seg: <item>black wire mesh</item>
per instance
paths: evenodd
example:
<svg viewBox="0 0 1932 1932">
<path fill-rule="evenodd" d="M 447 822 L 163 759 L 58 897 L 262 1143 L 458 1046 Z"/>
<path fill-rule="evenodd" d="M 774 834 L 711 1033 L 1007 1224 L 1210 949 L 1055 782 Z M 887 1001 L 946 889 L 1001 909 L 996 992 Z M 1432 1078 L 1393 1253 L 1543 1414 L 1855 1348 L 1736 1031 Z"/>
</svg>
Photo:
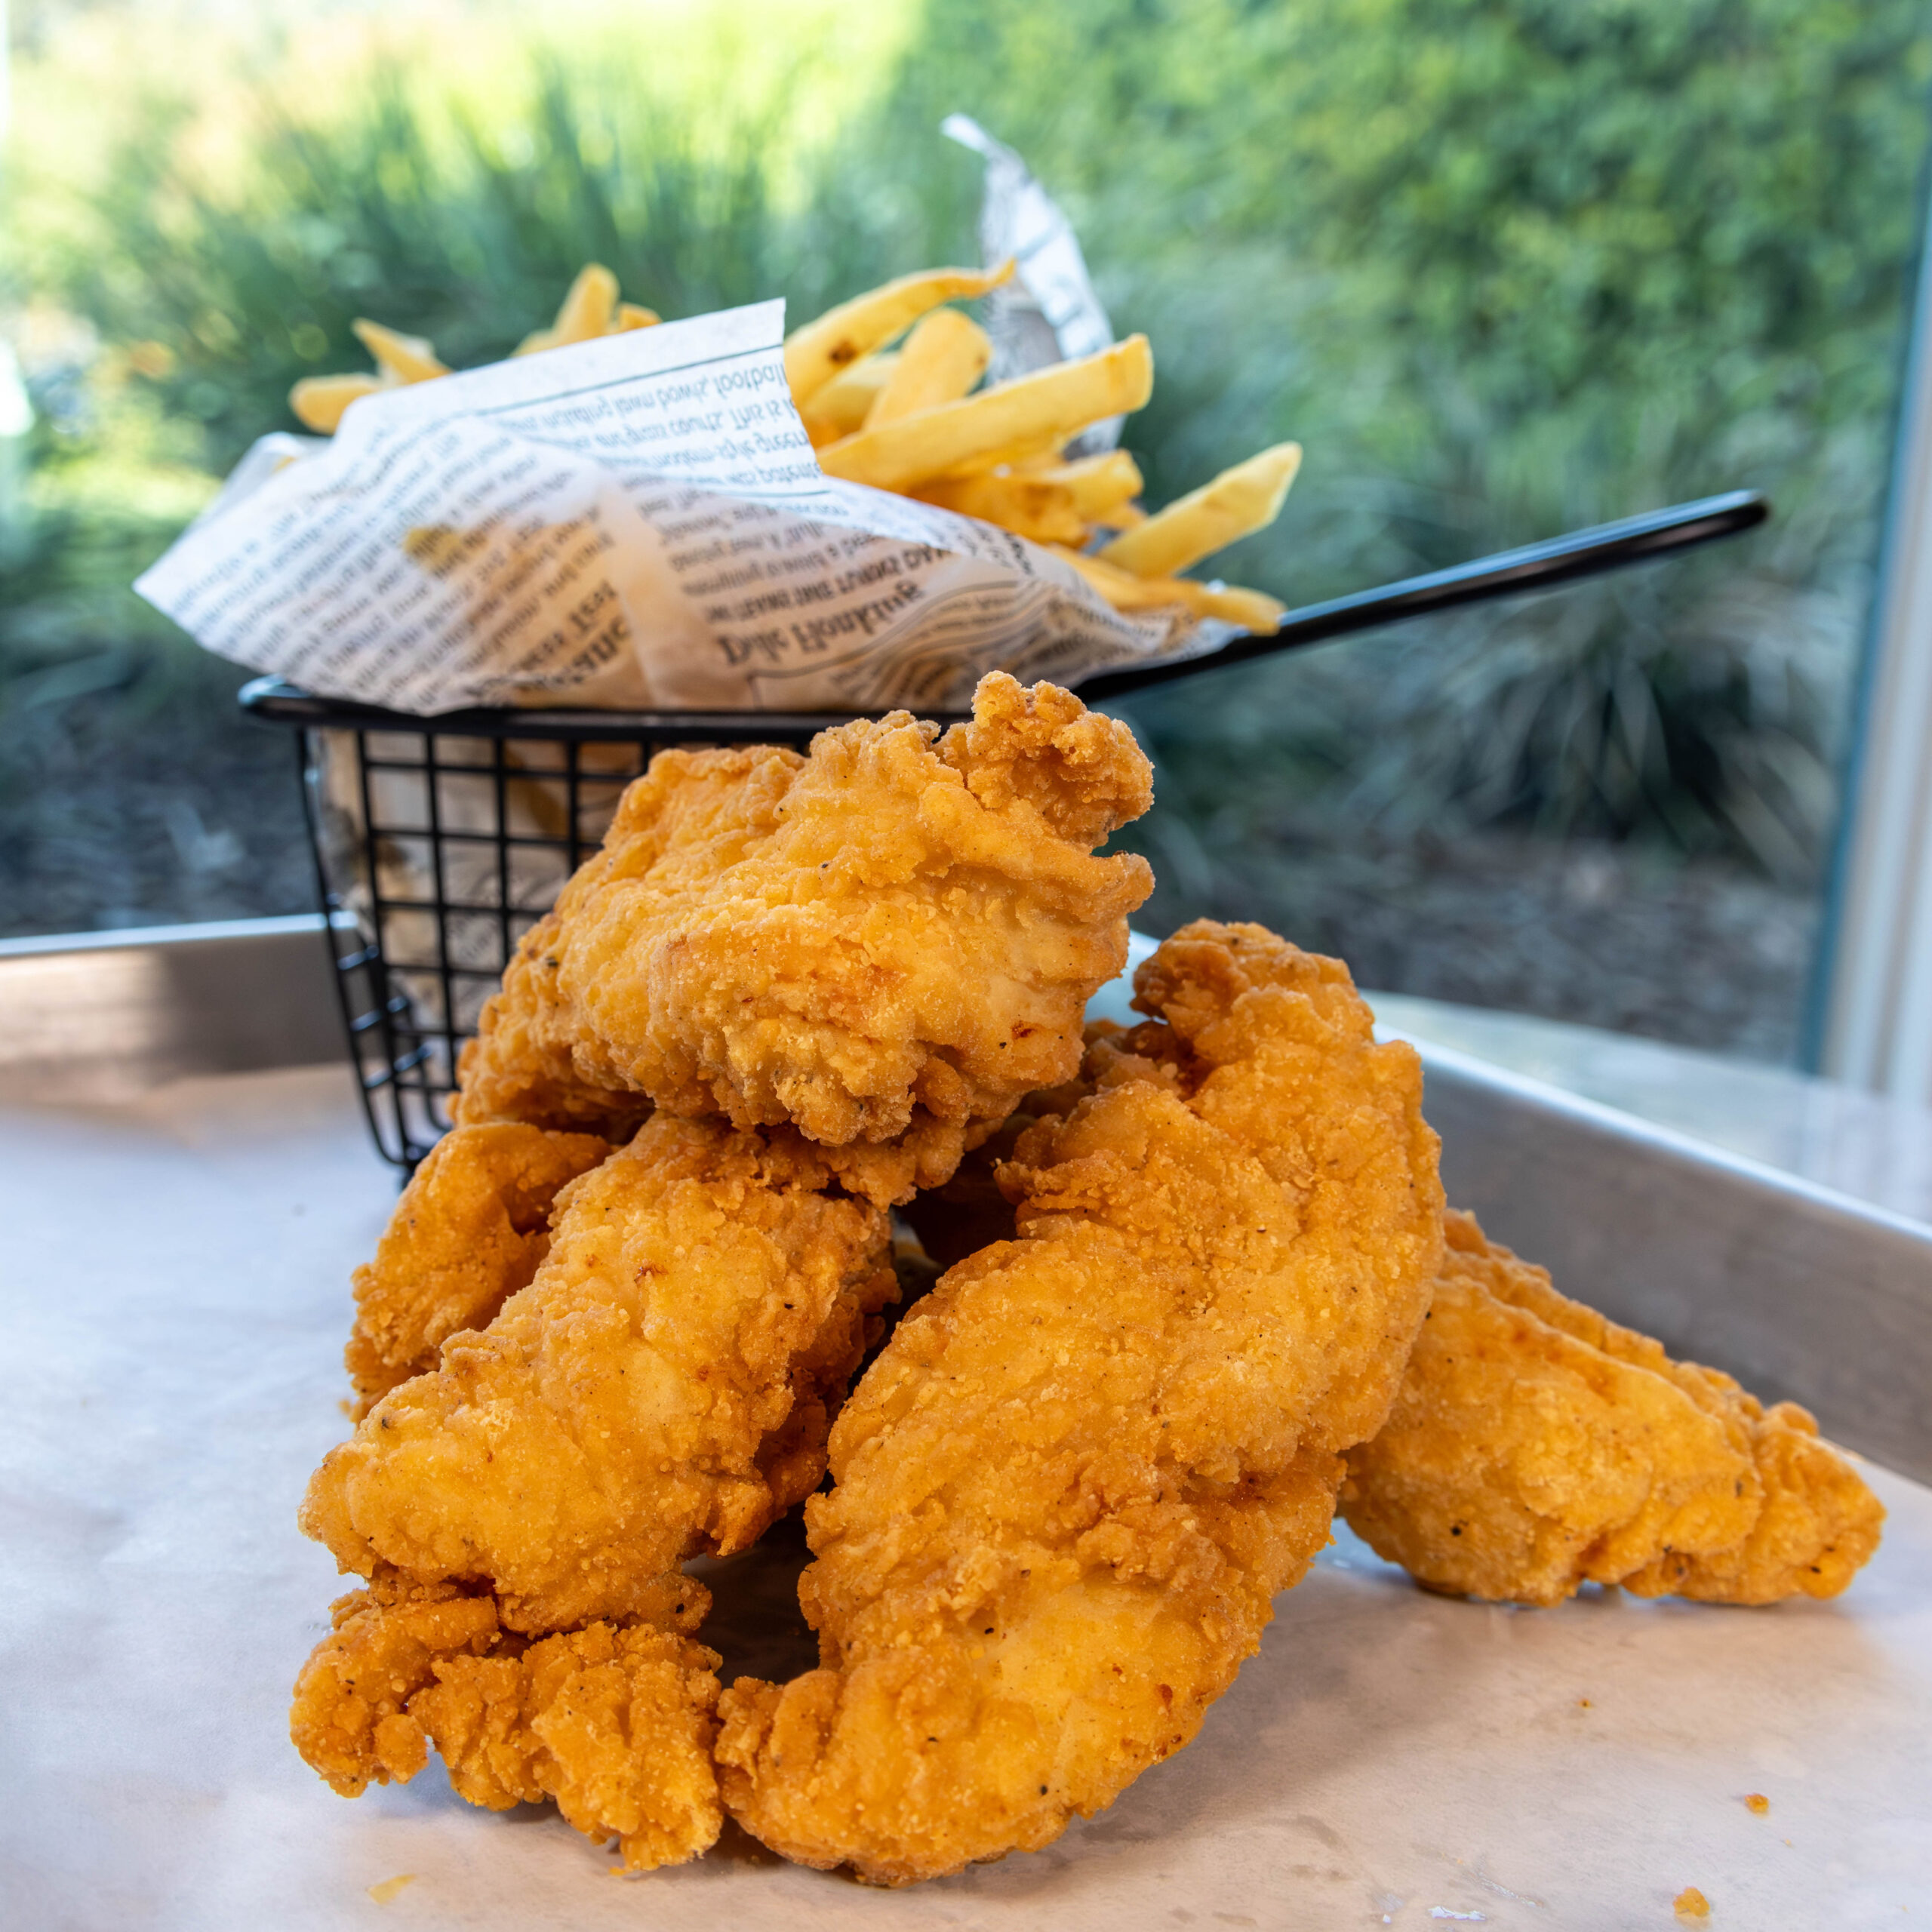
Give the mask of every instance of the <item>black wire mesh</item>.
<svg viewBox="0 0 1932 1932">
<path fill-rule="evenodd" d="M 260 679 L 244 690 L 242 705 L 254 716 L 295 727 L 307 819 L 343 1020 L 371 1132 L 384 1158 L 410 1171 L 447 1129 L 462 1049 L 521 937 L 549 910 L 565 881 L 601 841 L 624 788 L 667 747 L 757 742 L 804 749 L 817 731 L 842 719 L 818 715 L 657 715 L 473 711 L 426 721 L 312 697 L 277 680 Z"/>
<path fill-rule="evenodd" d="M 272 676 L 245 686 L 240 702 L 253 716 L 297 728 L 308 820 L 332 949 L 351 921 L 359 943 L 334 955 L 342 1008 L 373 1134 L 386 1158 L 411 1169 L 446 1129 L 461 1050 L 521 935 L 548 911 L 570 873 L 601 839 L 623 788 L 659 750 L 675 745 L 777 743 L 803 750 L 817 731 L 854 715 L 473 710 L 424 719 L 312 695 Z M 1755 492 L 1737 491 L 1621 521 L 1289 613 L 1271 635 L 1237 638 L 1211 654 L 1103 672 L 1078 682 L 1089 702 L 1349 635 L 1409 616 L 1549 587 L 1740 533 L 1765 520 L 1770 506 Z"/>
</svg>

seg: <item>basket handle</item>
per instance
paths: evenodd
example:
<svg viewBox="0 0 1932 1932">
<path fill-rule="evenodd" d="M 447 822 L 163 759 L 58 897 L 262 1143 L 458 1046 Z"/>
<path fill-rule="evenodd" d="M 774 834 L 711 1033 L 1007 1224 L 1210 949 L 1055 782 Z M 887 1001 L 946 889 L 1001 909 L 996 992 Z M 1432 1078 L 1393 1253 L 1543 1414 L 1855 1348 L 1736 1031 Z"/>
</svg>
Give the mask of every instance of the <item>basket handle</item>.
<svg viewBox="0 0 1932 1932">
<path fill-rule="evenodd" d="M 1738 490 L 1604 525 L 1291 611 L 1272 635 L 1240 635 L 1213 651 L 1192 657 L 1106 670 L 1074 682 L 1083 700 L 1100 700 L 1224 668 L 1428 613 L 1555 586 L 1743 533 L 1767 521 L 1771 506 L 1759 491 Z"/>
</svg>

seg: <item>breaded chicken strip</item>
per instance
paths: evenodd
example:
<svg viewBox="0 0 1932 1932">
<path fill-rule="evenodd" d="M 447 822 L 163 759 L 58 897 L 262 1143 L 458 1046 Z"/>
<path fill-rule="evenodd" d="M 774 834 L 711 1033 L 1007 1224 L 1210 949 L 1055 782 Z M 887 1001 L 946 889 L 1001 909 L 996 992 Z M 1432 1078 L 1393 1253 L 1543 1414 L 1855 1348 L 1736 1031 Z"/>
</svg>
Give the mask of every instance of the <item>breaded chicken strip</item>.
<svg viewBox="0 0 1932 1932">
<path fill-rule="evenodd" d="M 529 934 L 463 1065 L 461 1118 L 523 1118 L 546 1126 L 595 1123 L 586 1094 L 638 1093 L 684 1116 L 721 1112 L 740 1128 L 789 1123 L 829 1148 L 857 1143 L 903 1150 L 888 1199 L 937 1185 L 1029 1090 L 1067 1079 L 1078 1067 L 1084 1002 L 1125 961 L 1128 915 L 1151 890 L 1151 872 L 1139 856 L 1092 857 L 1094 847 L 1151 802 L 1150 768 L 1124 724 L 1089 712 L 1068 692 L 994 673 L 980 682 L 972 721 L 940 734 L 903 712 L 822 732 L 808 758 L 771 746 L 661 753 L 625 795 L 602 849 L 567 884 L 554 916 Z M 845 1181 L 881 1198 L 878 1161 Z"/>
<path fill-rule="evenodd" d="M 1547 1273 L 1487 1240 L 1472 1217 L 1451 1214 L 1443 1272 L 1389 1420 L 1378 1435 L 1350 1452 L 1341 1506 L 1349 1524 L 1375 1549 L 1434 1589 L 1545 1605 L 1567 1598 L 1585 1580 L 1619 1584 L 1635 1593 L 1748 1604 L 1838 1593 L 1877 1546 L 1884 1509 L 1840 1452 L 1819 1438 L 1813 1417 L 1793 1403 L 1765 1409 L 1726 1374 L 1669 1358 L 1660 1343 L 1616 1324 L 1554 1291 Z"/>
<path fill-rule="evenodd" d="M 358 1396 L 353 1413 L 358 1420 L 393 1386 L 435 1366 L 441 1343 L 458 1331 L 486 1325 L 509 1296 L 528 1284 L 547 1250 L 549 1211 L 560 1188 L 608 1157 L 609 1144 L 595 1135 L 553 1133 L 518 1124 L 458 1127 L 438 1142 L 405 1189 L 371 1263 L 357 1269 L 352 1281 L 357 1315 L 344 1361 Z"/>
<path fill-rule="evenodd" d="M 488 1328 L 445 1342 L 438 1368 L 395 1388 L 326 1460 L 312 1481 L 300 1520 L 347 1570 L 368 1577 L 387 1564 L 411 1580 L 494 1589 L 505 1626 L 532 1635 L 641 1615 L 686 1555 L 741 1549 L 820 1479 L 829 1414 L 863 1353 L 866 1319 L 894 1294 L 888 1214 L 857 1199 L 829 1193 L 823 1158 L 789 1130 L 763 1135 L 659 1115 L 629 1144 L 559 1195 L 546 1258 L 530 1285 L 509 1299 Z"/>
<path fill-rule="evenodd" d="M 648 1094 L 625 1089 L 616 1075 L 606 1068 L 605 1084 L 580 1075 L 574 1057 L 574 1027 L 556 992 L 558 914 L 553 910 L 530 930 L 506 965 L 501 986 L 483 1008 L 479 1035 L 465 1045 L 459 1063 L 459 1092 L 451 1111 L 457 1124 L 518 1121 L 557 1131 L 590 1131 L 614 1143 L 627 1140 L 653 1109 Z"/>
<path fill-rule="evenodd" d="M 1017 1205 L 1017 1235 L 961 1263 L 906 1316 L 833 1427 L 830 1462 L 838 1487 L 807 1504 L 813 1564 L 800 1598 L 820 1638 L 823 1667 L 782 1687 L 742 1678 L 721 1700 L 718 1760 L 726 1809 L 786 1857 L 897 1885 L 1047 1842 L 1186 1743 L 1259 1641 L 1275 1594 L 1298 1580 L 1327 1537 L 1342 1452 L 1381 1424 L 1441 1257 L 1435 1138 L 1420 1118 L 1420 1068 L 1409 1048 L 1374 1044 L 1370 1017 L 1339 963 L 1303 954 L 1259 928 L 1198 923 L 1175 935 L 1140 972 L 1140 1004 L 1164 1017 L 1094 1048 L 1091 1097 L 1025 1131 L 1001 1178 Z"/>
<path fill-rule="evenodd" d="M 627 1866 L 645 1869 L 695 1857 L 715 1841 L 721 1822 L 711 1759 L 718 1655 L 688 1638 L 707 1605 L 702 1586 L 681 1579 L 650 1620 L 620 1626 L 603 1622 L 533 1641 L 502 1629 L 494 1599 L 446 1585 L 411 1585 L 389 1574 L 333 1605 L 334 1630 L 312 1655 L 296 1685 L 291 1737 L 303 1756 L 342 1795 L 355 1797 L 371 1783 L 406 1782 L 423 1768 L 432 1744 L 445 1759 L 454 1789 L 469 1801 L 495 1810 L 551 1798 L 568 1822 L 597 1841 L 617 1838 Z"/>
</svg>

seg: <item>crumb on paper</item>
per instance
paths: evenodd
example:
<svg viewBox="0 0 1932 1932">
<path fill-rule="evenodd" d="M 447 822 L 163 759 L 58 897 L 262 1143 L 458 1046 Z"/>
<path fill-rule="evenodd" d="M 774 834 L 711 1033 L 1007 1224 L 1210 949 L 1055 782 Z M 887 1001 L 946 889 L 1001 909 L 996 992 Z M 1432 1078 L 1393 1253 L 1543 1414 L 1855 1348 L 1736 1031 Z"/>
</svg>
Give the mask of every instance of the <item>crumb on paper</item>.
<svg viewBox="0 0 1932 1932">
<path fill-rule="evenodd" d="M 1770 1808 L 1769 1799 L 1762 1793 L 1754 1792 L 1746 1795 L 1743 1801 L 1748 1810 L 1755 1815 L 1763 1816 L 1767 1814 Z"/>
<path fill-rule="evenodd" d="M 368 1887 L 368 1894 L 377 1903 L 385 1905 L 393 1901 L 405 1887 L 414 1881 L 417 1875 L 404 1872 L 380 1881 Z"/>
<path fill-rule="evenodd" d="M 1673 1901 L 1675 1912 L 1681 1918 L 1703 1920 L 1709 1917 L 1711 1909 L 1709 1901 L 1697 1887 L 1692 1886 L 1684 1889 Z"/>
</svg>

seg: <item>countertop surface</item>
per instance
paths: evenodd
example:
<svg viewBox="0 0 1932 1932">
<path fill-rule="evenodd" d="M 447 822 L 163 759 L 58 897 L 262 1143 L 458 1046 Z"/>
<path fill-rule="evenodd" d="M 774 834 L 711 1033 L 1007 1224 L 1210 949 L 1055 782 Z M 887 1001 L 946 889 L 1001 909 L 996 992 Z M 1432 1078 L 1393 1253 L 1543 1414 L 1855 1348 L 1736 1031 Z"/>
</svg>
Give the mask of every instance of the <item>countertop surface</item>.
<svg viewBox="0 0 1932 1932">
<path fill-rule="evenodd" d="M 346 1073 L 328 1068 L 189 1080 L 115 1107 L 0 1106 L 0 1346 L 11 1371 L 0 1432 L 0 1894 L 6 1923 L 31 1928 L 432 1927 L 1417 1927 L 1454 1920 L 1503 1927 L 1669 1926 L 1674 1895 L 1694 1884 L 1711 1900 L 1712 1927 L 1893 1927 L 1932 1918 L 1932 1492 L 1880 1469 L 1869 1473 L 1892 1515 L 1881 1552 L 1841 1599 L 1734 1611 L 1592 1592 L 1552 1612 L 1478 1606 L 1426 1596 L 1342 1530 L 1192 1746 L 1050 1849 L 900 1894 L 783 1865 L 737 1834 L 696 1865 L 632 1881 L 546 1810 L 487 1814 L 454 1799 L 440 1770 L 345 1802 L 309 1774 L 286 1741 L 288 1689 L 342 1583 L 293 1521 L 307 1472 L 345 1430 L 340 1361 L 351 1267 L 368 1254 L 394 1198 L 394 1180 L 371 1152 Z M 1713 1090 L 1694 1061 L 1672 1100 L 1662 1060 L 1626 1057 L 1620 1092 L 1604 1048 L 1594 1093 L 1695 1131 Z M 783 1539 L 722 1577 L 715 1641 L 744 1655 L 748 1603 L 783 1603 L 797 1554 Z M 1387 1001 L 1386 1024 L 1483 1052 L 1454 1017 Z M 1725 1130 L 1776 1161 L 1761 1094 Z M 1829 1135 L 1783 1162 L 1849 1186 Z"/>
<path fill-rule="evenodd" d="M 1567 1023 L 1398 995 L 1370 993 L 1383 1032 L 1450 1047 L 1915 1219 L 1932 1223 L 1932 1113 L 1914 1105 L 1780 1067 Z"/>
</svg>

